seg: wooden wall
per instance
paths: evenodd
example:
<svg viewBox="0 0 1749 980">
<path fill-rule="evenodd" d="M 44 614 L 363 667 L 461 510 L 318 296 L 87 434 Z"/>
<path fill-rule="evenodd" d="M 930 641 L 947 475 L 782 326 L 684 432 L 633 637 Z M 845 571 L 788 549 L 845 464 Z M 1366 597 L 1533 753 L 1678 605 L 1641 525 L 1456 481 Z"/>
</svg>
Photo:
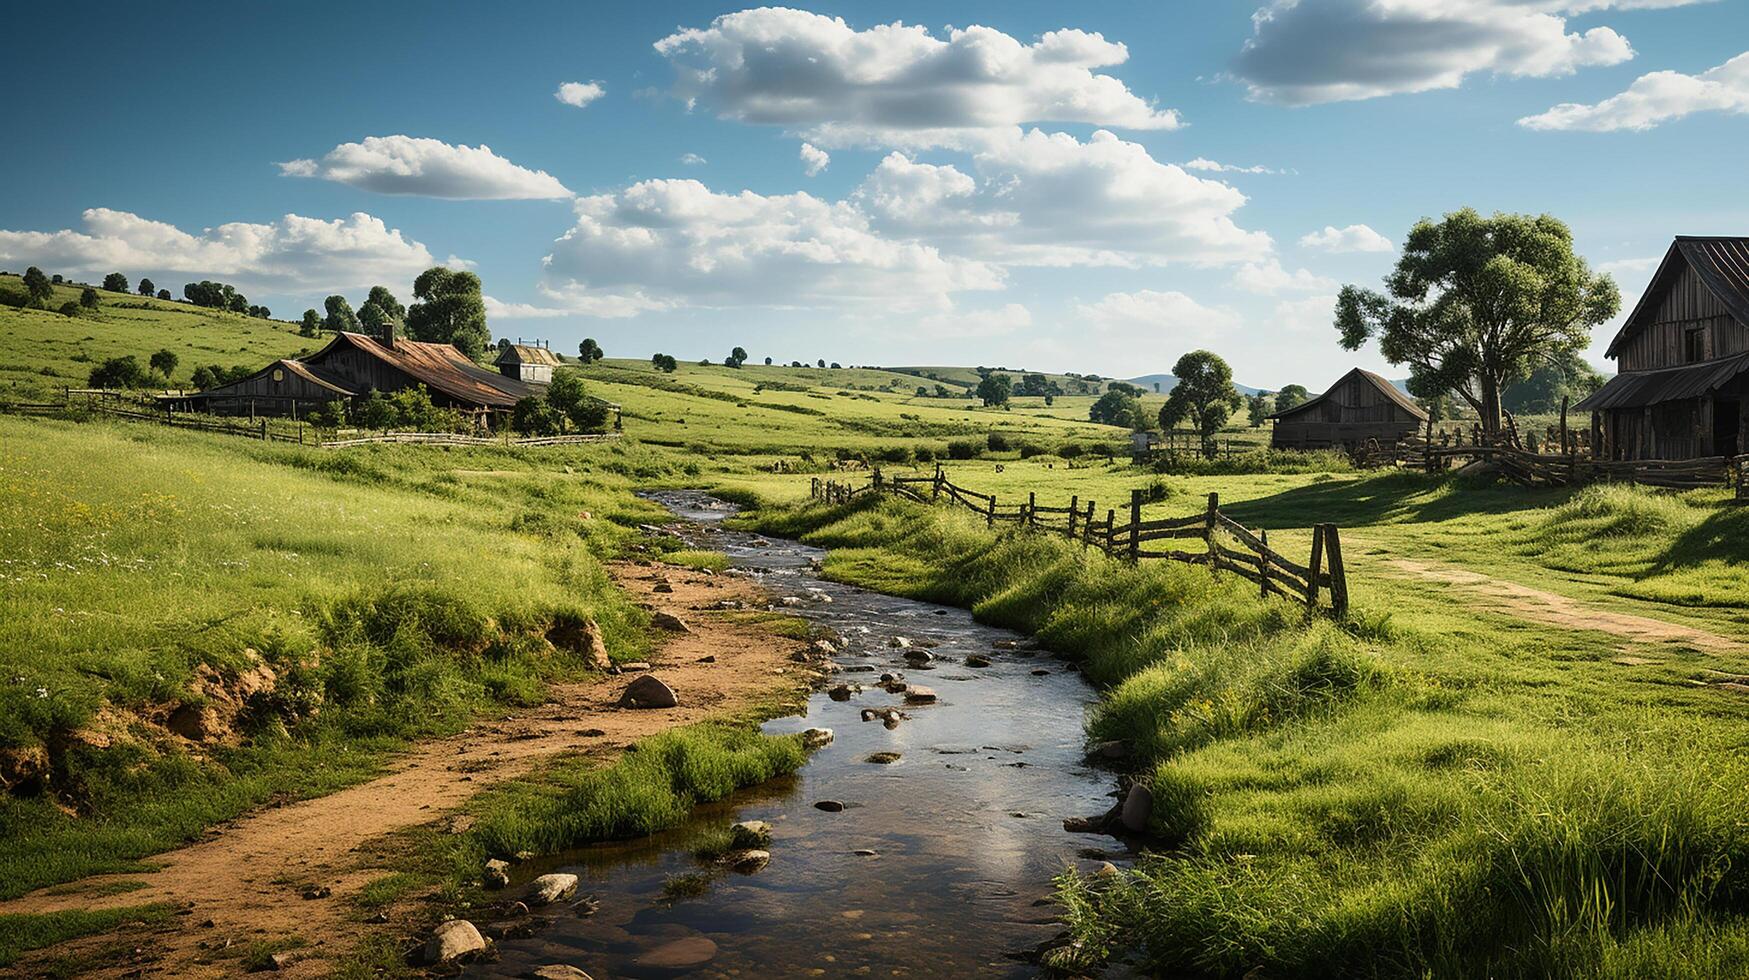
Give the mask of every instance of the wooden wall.
<svg viewBox="0 0 1749 980">
<path fill-rule="evenodd" d="M 1381 447 L 1389 447 L 1418 432 L 1422 424 L 1417 420 L 1342 423 L 1304 420 L 1298 417 L 1277 420 L 1272 436 L 1271 445 L 1275 448 L 1308 449 L 1361 446 L 1375 439 Z"/>
<path fill-rule="evenodd" d="M 1686 357 L 1684 337 L 1688 330 L 1698 328 L 1705 330 L 1705 360 L 1749 351 L 1749 327 L 1736 321 L 1725 306 L 1686 263 L 1649 317 L 1651 322 L 1626 341 L 1618 354 L 1618 369 L 1625 372 L 1677 366 L 1690 362 Z"/>
</svg>

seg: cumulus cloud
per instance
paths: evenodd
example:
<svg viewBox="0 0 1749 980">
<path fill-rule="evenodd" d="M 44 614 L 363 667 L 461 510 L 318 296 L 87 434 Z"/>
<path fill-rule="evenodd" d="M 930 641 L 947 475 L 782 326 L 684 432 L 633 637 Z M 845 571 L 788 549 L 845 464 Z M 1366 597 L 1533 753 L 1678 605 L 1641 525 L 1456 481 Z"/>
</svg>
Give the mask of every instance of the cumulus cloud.
<svg viewBox="0 0 1749 980">
<path fill-rule="evenodd" d="M 681 30 L 655 43 L 655 50 L 674 65 L 677 95 L 724 118 L 785 127 L 805 134 L 816 145 L 835 146 L 868 143 L 917 146 L 939 142 L 957 131 L 1013 126 L 1029 122 L 1074 122 L 1137 129 L 1175 129 L 1180 123 L 1175 111 L 1157 109 L 1113 77 L 1094 70 L 1127 62 L 1127 48 L 1098 34 L 1071 29 L 1052 31 L 1030 44 L 982 25 L 950 30 L 943 40 L 923 27 L 894 23 L 857 31 L 841 19 L 794 9 L 758 8 L 718 16 L 707 28 Z"/>
<path fill-rule="evenodd" d="M 1389 239 L 1364 224 L 1352 224 L 1343 228 L 1328 226 L 1319 231 L 1306 234 L 1298 240 L 1301 246 L 1333 253 L 1378 252 L 1393 251 L 1394 245 Z"/>
<path fill-rule="evenodd" d="M 1232 215 L 1247 200 L 1241 192 L 1219 181 L 1195 176 L 1179 167 L 1154 160 L 1143 147 L 1100 129 L 1085 143 L 1068 134 L 1012 131 L 987 136 L 971 158 L 975 177 L 953 166 L 920 163 L 896 151 L 888 155 L 854 195 L 883 232 L 901 237 L 927 236 L 946 250 L 1010 264 L 1050 266 L 1100 265 L 1132 267 L 1173 263 L 1219 264 L 1262 259 L 1272 248 L 1268 234 L 1239 228 Z"/>
<path fill-rule="evenodd" d="M 683 154 L 679 159 L 680 163 L 687 166 L 698 166 L 706 164 L 707 159 L 698 154 L 690 152 Z"/>
<path fill-rule="evenodd" d="M 424 244 L 408 239 L 371 214 L 354 213 L 349 218 L 326 220 L 289 214 L 270 224 L 231 222 L 196 234 L 124 211 L 98 208 L 83 211 L 83 229 L 46 232 L 0 230 L 0 262 L 16 265 L 33 264 L 87 276 L 121 269 L 143 274 L 222 278 L 240 285 L 278 291 L 345 288 L 408 281 L 437 263 Z"/>
<path fill-rule="evenodd" d="M 1597 270 L 1611 275 L 1619 279 L 1644 275 L 1653 272 L 1662 259 L 1663 254 L 1649 256 L 1614 260 L 1602 262 L 1597 265 Z"/>
<path fill-rule="evenodd" d="M 1261 175 L 1281 174 L 1287 172 L 1258 165 L 1250 166 L 1242 166 L 1222 163 L 1208 158 L 1198 157 L 1184 164 L 1184 169 L 1207 172 L 1234 173 Z"/>
<path fill-rule="evenodd" d="M 831 160 L 829 154 L 807 142 L 803 142 L 800 147 L 799 154 L 804 166 L 804 171 L 807 176 L 812 177 L 825 170 Z"/>
<path fill-rule="evenodd" d="M 566 82 L 561 84 L 554 93 L 554 97 L 562 103 L 579 108 L 585 107 L 605 95 L 604 85 L 599 80 L 585 83 L 575 82 Z"/>
<path fill-rule="evenodd" d="M 1144 342 L 1180 339 L 1198 340 L 1211 338 L 1240 326 L 1241 318 L 1233 310 L 1204 305 L 1183 292 L 1142 289 L 1134 292 L 1113 292 L 1092 304 L 1079 304 L 1073 311 L 1077 317 L 1098 331 Z"/>
<path fill-rule="evenodd" d="M 957 291 L 999 289 L 1005 284 L 1001 269 L 983 261 L 947 256 L 928 244 L 885 238 L 871 229 L 867 216 L 849 202 L 829 202 L 805 193 L 767 196 L 747 191 L 736 194 L 717 193 L 695 180 L 647 180 L 618 192 L 577 199 L 577 221 L 545 258 L 548 294 L 569 299 L 711 307 L 871 307 L 925 311 L 948 310 Z"/>
<path fill-rule="evenodd" d="M 1701 0 L 1327 0 L 1273 0 L 1253 14 L 1253 33 L 1232 63 L 1232 72 L 1255 100 L 1297 105 L 1360 99 L 1457 87 L 1472 73 L 1538 78 L 1570 74 L 1582 67 L 1618 64 L 1634 56 L 1627 39 L 1605 25 L 1580 32 L 1567 30 L 1567 15 L 1608 8 L 1677 6 Z"/>
<path fill-rule="evenodd" d="M 1564 103 L 1553 107 L 1543 113 L 1518 119 L 1518 125 L 1537 130 L 1573 130 L 1599 132 L 1627 130 L 1642 131 L 1699 112 L 1749 113 L 1749 51 L 1707 71 L 1692 76 L 1673 71 L 1657 71 L 1640 76 L 1626 90 L 1594 104 Z"/>
<path fill-rule="evenodd" d="M 1289 332 L 1303 334 L 1312 334 L 1322 331 L 1334 334 L 1335 310 L 1337 299 L 1335 292 L 1293 300 L 1282 300 L 1276 304 L 1273 311 L 1274 326 Z"/>
<path fill-rule="evenodd" d="M 1336 289 L 1337 283 L 1330 278 L 1317 275 L 1306 269 L 1299 269 L 1289 273 L 1276 258 L 1271 258 L 1262 262 L 1246 263 L 1235 272 L 1232 281 L 1233 287 L 1249 292 L 1264 294 L 1274 294 L 1284 292 L 1328 291 Z"/>
<path fill-rule="evenodd" d="M 517 166 L 485 146 L 451 145 L 435 139 L 394 135 L 383 137 L 368 137 L 360 143 L 341 143 L 319 160 L 301 159 L 279 164 L 283 176 L 325 179 L 380 193 L 458 199 L 554 199 L 571 197 L 571 192 L 550 174 Z"/>
</svg>

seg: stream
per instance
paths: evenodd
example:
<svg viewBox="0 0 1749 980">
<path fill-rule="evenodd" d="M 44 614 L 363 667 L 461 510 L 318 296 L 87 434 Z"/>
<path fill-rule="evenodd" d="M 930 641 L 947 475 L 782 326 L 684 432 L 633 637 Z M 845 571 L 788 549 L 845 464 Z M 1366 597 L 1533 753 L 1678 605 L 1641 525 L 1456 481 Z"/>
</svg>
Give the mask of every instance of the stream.
<svg viewBox="0 0 1749 980">
<path fill-rule="evenodd" d="M 965 610 L 894 597 L 823 579 L 816 572 L 822 549 L 720 527 L 734 506 L 693 491 L 669 491 L 649 495 L 687 521 L 676 529 L 695 545 L 725 552 L 738 573 L 757 576 L 775 597 L 804 597 L 787 610 L 846 638 L 827 686 L 843 682 L 863 689 L 840 703 L 821 690 L 808 697 L 804 713 L 766 722 L 770 734 L 829 727 L 836 735 L 799 773 L 697 808 L 687 825 L 650 837 L 595 845 L 535 863 L 517 875 L 569 871 L 600 904 L 594 915 L 563 913 L 533 937 L 500 941 L 496 960 L 474 966 L 473 976 L 518 976 L 547 964 L 572 964 L 594 977 L 953 976 L 1031 976 L 1038 969 L 1015 955 L 1059 933 L 1048 898 L 1051 877 L 1067 867 L 1092 868 L 1104 860 L 1125 864 L 1129 856 L 1112 837 L 1065 832 L 1063 819 L 1101 813 L 1111 806 L 1114 778 L 1084 762 L 1082 722 L 1096 694 L 1065 662 L 1034 649 L 997 649 L 1025 641 L 1020 634 L 975 623 Z M 770 863 L 751 874 L 717 870 L 701 895 L 664 897 L 666 879 L 704 868 L 691 854 L 691 840 L 737 820 L 765 820 L 773 826 Z M 908 705 L 875 685 L 882 672 L 897 672 L 938 692 L 936 704 Z M 861 709 L 897 706 L 910 717 L 893 728 L 860 719 Z M 906 663 L 893 637 L 905 637 L 936 656 L 924 669 Z M 963 665 L 968 654 L 988 655 L 992 666 L 976 669 Z M 890 765 L 865 761 L 877 751 L 901 754 Z M 844 803 L 840 813 L 815 808 L 825 799 Z"/>
</svg>

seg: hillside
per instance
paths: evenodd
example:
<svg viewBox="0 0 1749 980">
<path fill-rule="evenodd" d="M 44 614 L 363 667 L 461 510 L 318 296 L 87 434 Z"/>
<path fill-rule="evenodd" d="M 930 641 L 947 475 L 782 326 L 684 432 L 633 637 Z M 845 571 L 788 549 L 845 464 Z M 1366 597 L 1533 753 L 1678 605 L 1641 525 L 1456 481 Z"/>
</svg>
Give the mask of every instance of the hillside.
<svg viewBox="0 0 1749 980">
<path fill-rule="evenodd" d="M 1152 390 L 1154 385 L 1159 385 L 1159 393 L 1164 394 L 1169 393 L 1176 384 L 1178 379 L 1172 374 L 1149 374 L 1126 379 L 1129 383 L 1134 384 L 1148 390 Z M 1252 395 L 1269 389 L 1256 388 L 1235 382 L 1234 386 L 1242 395 Z"/>
<path fill-rule="evenodd" d="M 320 341 L 298 335 L 298 326 L 284 321 L 257 319 L 230 312 L 99 289 L 100 307 L 69 318 L 53 310 L 68 301 L 77 301 L 83 286 L 75 284 L 58 285 L 49 311 L 0 304 L 0 333 L 8 342 L 0 357 L 0 402 L 45 401 L 64 388 L 86 386 L 90 370 L 112 357 L 132 355 L 143 365 L 154 351 L 169 350 L 179 358 L 169 386 L 186 383 L 197 365 L 257 365 L 313 349 Z M 0 276 L 0 292 L 24 294 L 19 276 Z"/>
</svg>

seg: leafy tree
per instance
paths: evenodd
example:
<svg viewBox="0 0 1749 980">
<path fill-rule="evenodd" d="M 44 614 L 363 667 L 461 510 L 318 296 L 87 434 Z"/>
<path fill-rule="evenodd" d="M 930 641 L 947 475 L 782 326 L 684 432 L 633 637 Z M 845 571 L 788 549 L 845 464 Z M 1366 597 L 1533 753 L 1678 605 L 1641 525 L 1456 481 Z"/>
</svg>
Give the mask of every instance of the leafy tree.
<svg viewBox="0 0 1749 980">
<path fill-rule="evenodd" d="M 837 362 L 831 362 L 830 367 L 835 370 L 841 369 L 841 365 Z"/>
<path fill-rule="evenodd" d="M 396 413 L 388 398 L 380 391 L 372 389 L 365 397 L 355 400 L 352 411 L 352 422 L 360 428 L 375 430 L 387 430 L 393 427 L 396 421 Z"/>
<path fill-rule="evenodd" d="M 62 315 L 68 317 L 75 317 L 80 314 L 81 308 L 77 302 L 69 300 L 65 302 L 58 308 L 58 312 Z"/>
<path fill-rule="evenodd" d="M 769 356 L 764 358 L 764 364 L 767 366 L 771 366 L 773 363 L 773 358 Z"/>
<path fill-rule="evenodd" d="M 1044 404 L 1049 407 L 1054 405 L 1055 394 L 1046 394 L 1044 397 Z"/>
<path fill-rule="evenodd" d="M 157 296 L 158 299 L 164 301 L 170 301 L 174 298 L 168 289 L 159 289 Z"/>
<path fill-rule="evenodd" d="M 587 365 L 601 360 L 604 356 L 603 350 L 593 338 L 586 338 L 579 344 L 579 355 L 582 362 Z"/>
<path fill-rule="evenodd" d="M 608 411 L 604 403 L 588 394 L 584 383 L 580 376 L 570 370 L 556 374 L 546 393 L 547 405 L 562 416 L 578 432 L 594 432 L 604 430 L 608 415 Z"/>
<path fill-rule="evenodd" d="M 982 379 L 976 389 L 976 394 L 984 406 L 1004 406 L 1009 403 L 1012 392 L 1012 379 L 1007 375 L 989 374 Z"/>
<path fill-rule="evenodd" d="M 300 325 L 300 335 L 308 337 L 318 336 L 323 325 L 322 316 L 314 308 L 305 310 Z"/>
<path fill-rule="evenodd" d="M 197 366 L 193 371 L 190 383 L 195 390 L 206 390 L 217 386 L 222 383 L 222 376 L 219 370 L 211 366 Z"/>
<path fill-rule="evenodd" d="M 1213 458 L 1215 450 L 1214 436 L 1227 421 L 1231 414 L 1244 404 L 1233 385 L 1231 369 L 1222 358 L 1204 349 L 1183 354 L 1171 371 L 1178 379 L 1159 415 L 1162 428 L 1171 429 L 1186 421 L 1201 435 L 1205 455 Z"/>
<path fill-rule="evenodd" d="M 824 369 L 827 365 L 826 360 L 822 358 L 817 361 L 817 367 Z"/>
<path fill-rule="evenodd" d="M 228 296 L 227 307 L 231 313 L 248 314 L 251 306 L 244 295 L 232 290 Z"/>
<path fill-rule="evenodd" d="M 535 436 L 547 436 L 561 434 L 565 417 L 538 397 L 528 396 L 518 401 L 513 409 L 510 423 L 512 430 L 522 435 Z"/>
<path fill-rule="evenodd" d="M 271 310 L 263 305 L 251 305 L 248 309 L 248 315 L 253 318 L 264 319 L 269 319 L 271 316 Z"/>
<path fill-rule="evenodd" d="M 736 368 L 740 368 L 748 358 L 748 354 L 744 348 L 736 346 L 725 360 L 725 365 Z"/>
<path fill-rule="evenodd" d="M 1565 354 L 1531 372 L 1529 376 L 1515 381 L 1502 392 L 1502 404 L 1505 409 L 1516 414 L 1558 412 L 1562 396 L 1575 401 L 1595 391 L 1605 379 L 1577 354 Z"/>
<path fill-rule="evenodd" d="M 1120 392 L 1127 395 L 1138 398 L 1144 394 L 1144 390 L 1138 386 L 1126 382 L 1118 381 L 1114 381 L 1109 384 L 1108 390 Z"/>
<path fill-rule="evenodd" d="M 477 358 L 484 352 L 490 340 L 480 278 L 472 272 L 450 270 L 441 266 L 428 269 L 415 280 L 414 291 L 418 300 L 407 310 L 406 323 L 410 334 L 417 340 L 452 344 L 470 358 Z"/>
<path fill-rule="evenodd" d="M 668 373 L 672 373 L 677 370 L 677 361 L 672 355 L 657 353 L 652 356 L 651 360 L 652 366 L 661 372 Z"/>
<path fill-rule="evenodd" d="M 1489 218 L 1467 208 L 1447 214 L 1439 223 L 1424 219 L 1410 231 L 1394 271 L 1385 280 L 1388 296 L 1347 284 L 1339 294 L 1335 320 L 1344 347 L 1354 351 L 1375 336 L 1387 361 L 1410 366 L 1409 390 L 1420 397 L 1453 391 L 1475 409 L 1486 432 L 1499 430 L 1502 390 L 1512 380 L 1588 345 L 1591 328 L 1612 318 L 1620 308 L 1619 292 L 1610 276 L 1592 273 L 1584 260 L 1574 253 L 1571 230 L 1555 217 L 1497 213 Z"/>
<path fill-rule="evenodd" d="M 357 312 L 358 320 L 365 333 L 375 336 L 381 336 L 384 331 L 384 326 L 398 322 L 374 302 L 367 302 Z"/>
<path fill-rule="evenodd" d="M 1304 402 L 1309 399 L 1310 393 L 1303 385 L 1295 384 L 1288 384 L 1276 393 L 1274 400 L 1274 409 L 1276 413 L 1286 411 Z"/>
<path fill-rule="evenodd" d="M 1254 427 L 1261 426 L 1273 410 L 1273 402 L 1267 392 L 1257 392 L 1246 397 L 1249 423 Z"/>
<path fill-rule="evenodd" d="M 366 304 L 376 306 L 383 315 L 398 324 L 406 317 L 406 309 L 388 288 L 378 285 L 371 288 L 367 297 Z"/>
<path fill-rule="evenodd" d="M 456 432 L 462 427 L 462 417 L 455 409 L 437 407 L 432 400 L 429 391 L 421 384 L 395 391 L 387 400 L 392 414 L 392 424 L 395 428 L 421 431 Z"/>
<path fill-rule="evenodd" d="M 140 278 L 138 285 L 138 293 L 142 296 L 150 297 L 156 292 L 157 288 L 153 281 L 149 278 Z"/>
<path fill-rule="evenodd" d="M 89 373 L 88 383 L 91 388 L 102 389 L 116 389 L 142 387 L 147 383 L 148 377 L 131 354 L 109 359 Z"/>
<path fill-rule="evenodd" d="M 357 332 L 362 324 L 343 295 L 330 295 L 323 302 L 327 314 L 323 326 L 331 332 L 350 331 Z"/>
<path fill-rule="evenodd" d="M 23 277 L 23 282 L 30 301 L 35 304 L 45 308 L 54 295 L 53 285 L 47 276 L 37 267 L 31 266 L 26 271 Z"/>
<path fill-rule="evenodd" d="M 179 358 L 175 353 L 166 349 L 162 349 L 150 355 L 149 364 L 152 369 L 162 375 L 167 383 L 178 364 Z"/>
<path fill-rule="evenodd" d="M 118 272 L 113 272 L 106 275 L 102 283 L 102 288 L 107 291 L 120 292 L 125 293 L 129 291 L 129 283 L 126 276 Z"/>
<path fill-rule="evenodd" d="M 1095 423 L 1125 427 L 1134 430 L 1141 430 L 1149 427 L 1147 414 L 1136 395 L 1118 390 L 1110 390 L 1099 397 L 1089 409 L 1089 419 Z"/>
<path fill-rule="evenodd" d="M 52 282 L 57 285 L 61 284 L 65 281 L 63 276 L 60 274 L 54 274 L 52 277 Z"/>
<path fill-rule="evenodd" d="M 96 290 L 91 287 L 87 286 L 82 289 L 79 299 L 79 305 L 86 309 L 94 310 L 98 308 L 100 304 L 100 299 Z"/>
</svg>

